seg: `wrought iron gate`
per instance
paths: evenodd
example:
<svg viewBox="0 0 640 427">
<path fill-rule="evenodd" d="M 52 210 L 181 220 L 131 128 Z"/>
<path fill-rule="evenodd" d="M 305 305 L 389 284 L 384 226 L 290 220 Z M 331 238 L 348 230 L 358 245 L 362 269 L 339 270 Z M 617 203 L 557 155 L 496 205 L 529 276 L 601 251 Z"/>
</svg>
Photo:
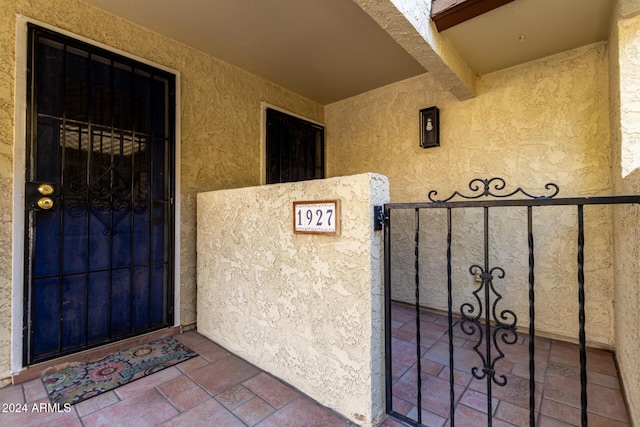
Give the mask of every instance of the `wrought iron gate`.
<svg viewBox="0 0 640 427">
<path fill-rule="evenodd" d="M 390 203 L 378 211 L 378 220 L 384 225 L 385 281 L 386 410 L 388 414 L 415 426 L 428 425 L 423 415 L 425 396 L 431 393 L 448 394 L 448 425 L 456 426 L 456 407 L 460 398 L 454 376 L 457 352 L 463 351 L 454 344 L 458 337 L 473 337 L 465 351 L 476 359 L 467 365 L 471 380 L 484 381 L 482 393 L 486 398 L 484 411 L 487 425 L 492 427 L 493 415 L 492 400 L 496 389 L 507 386 L 508 379 L 504 372 L 505 348 L 518 342 L 528 346 L 528 380 L 528 407 L 529 425 L 536 426 L 540 406 L 536 393 L 536 343 L 545 339 L 536 335 L 536 298 L 548 296 L 536 294 L 536 257 L 540 255 L 533 249 L 537 238 L 546 234 L 534 232 L 534 224 L 541 225 L 538 215 L 545 207 L 562 206 L 573 211 L 577 219 L 573 226 L 577 234 L 574 238 L 576 260 L 572 267 L 573 283 L 564 283 L 577 299 L 577 340 L 579 347 L 580 423 L 587 426 L 587 348 L 585 302 L 585 205 L 639 204 L 640 195 L 620 196 L 556 198 L 560 188 L 554 183 L 545 184 L 546 194 L 534 196 L 520 187 L 512 191 L 505 190 L 506 184 L 502 178 L 473 179 L 469 184 L 470 195 L 456 191 L 445 199 L 437 199 L 437 191 L 431 191 L 425 203 Z M 523 269 L 528 273 L 518 286 L 527 295 L 521 309 L 503 308 L 509 301 L 504 296 L 506 287 L 496 284 L 509 273 L 503 266 L 495 265 L 495 229 L 490 226 L 496 218 L 493 213 L 510 207 L 526 211 L 526 231 L 521 231 L 526 247 L 521 250 L 526 258 Z M 448 392 L 423 386 L 425 348 L 421 340 L 432 340 L 423 319 L 435 316 L 424 308 L 430 304 L 424 288 L 425 265 L 439 260 L 445 265 L 439 277 L 446 289 L 446 302 L 441 309 L 442 335 L 448 343 L 440 348 L 443 363 L 448 366 L 448 374 L 440 375 L 448 384 Z M 477 256 L 483 260 L 470 265 L 466 271 L 478 288 L 461 296 L 456 284 L 454 255 L 451 250 L 455 240 L 461 234 L 454 231 L 454 212 L 474 209 L 479 213 L 478 236 L 467 233 L 463 236 L 478 245 Z M 415 386 L 413 414 L 409 414 L 394 405 L 394 383 L 398 378 L 391 355 L 395 351 L 413 352 L 409 357 Z M 431 258 L 423 256 L 426 230 L 421 230 L 421 215 L 438 211 L 442 216 L 439 226 L 443 229 L 443 247 L 430 247 Z M 392 319 L 392 307 L 399 307 L 410 319 L 411 344 L 394 343 L 394 325 Z M 413 247 L 402 257 L 397 255 L 396 240 L 402 237 Z M 394 294 L 403 278 L 412 289 L 401 298 Z M 518 313 L 529 323 L 528 332 L 518 334 Z M 391 221 L 397 214 L 410 218 L 406 227 L 398 226 L 399 220 Z M 396 267 L 402 261 L 404 266 Z M 558 310 L 566 309 L 557 305 Z"/>
</svg>

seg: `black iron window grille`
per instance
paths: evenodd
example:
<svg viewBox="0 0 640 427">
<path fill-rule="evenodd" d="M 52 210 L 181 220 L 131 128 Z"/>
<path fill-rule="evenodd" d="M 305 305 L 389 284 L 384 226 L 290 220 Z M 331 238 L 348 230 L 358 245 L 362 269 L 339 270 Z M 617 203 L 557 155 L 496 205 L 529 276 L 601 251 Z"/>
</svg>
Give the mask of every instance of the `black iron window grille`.
<svg viewBox="0 0 640 427">
<path fill-rule="evenodd" d="M 324 127 L 316 124 L 271 108 L 266 109 L 266 148 L 267 184 L 299 181 L 324 178 Z"/>
</svg>

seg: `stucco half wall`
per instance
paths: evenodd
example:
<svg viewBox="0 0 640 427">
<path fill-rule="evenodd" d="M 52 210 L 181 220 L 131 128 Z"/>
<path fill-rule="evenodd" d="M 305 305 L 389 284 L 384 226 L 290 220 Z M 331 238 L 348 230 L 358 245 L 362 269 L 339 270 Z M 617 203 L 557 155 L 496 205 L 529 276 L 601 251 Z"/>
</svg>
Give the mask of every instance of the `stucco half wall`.
<svg viewBox="0 0 640 427">
<path fill-rule="evenodd" d="M 390 202 L 388 179 L 382 175 L 367 173 L 353 176 L 201 193 L 197 199 L 197 326 L 199 332 L 239 356 L 296 387 L 322 404 L 335 410 L 359 425 L 376 425 L 384 414 L 382 232 L 374 231 L 373 206 Z M 340 203 L 340 236 L 297 234 L 293 233 L 293 202 L 338 199 Z"/>
</svg>

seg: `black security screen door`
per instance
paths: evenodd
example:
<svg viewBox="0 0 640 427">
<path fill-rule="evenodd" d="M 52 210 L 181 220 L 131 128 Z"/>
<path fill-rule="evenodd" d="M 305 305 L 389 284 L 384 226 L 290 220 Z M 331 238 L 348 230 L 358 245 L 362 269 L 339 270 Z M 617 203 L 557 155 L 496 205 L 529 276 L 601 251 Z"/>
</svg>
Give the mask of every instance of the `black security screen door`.
<svg viewBox="0 0 640 427">
<path fill-rule="evenodd" d="M 26 164 L 25 319 L 25 364 L 31 364 L 165 327 L 173 323 L 173 200 L 175 78 L 171 74 L 38 27 L 29 26 L 27 158 Z"/>
</svg>

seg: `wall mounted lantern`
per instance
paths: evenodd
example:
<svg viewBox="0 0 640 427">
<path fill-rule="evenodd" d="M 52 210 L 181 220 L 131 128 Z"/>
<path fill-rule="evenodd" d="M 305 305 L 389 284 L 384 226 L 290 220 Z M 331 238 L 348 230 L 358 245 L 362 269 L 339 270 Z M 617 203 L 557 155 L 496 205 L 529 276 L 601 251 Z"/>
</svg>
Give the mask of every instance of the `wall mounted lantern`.
<svg viewBox="0 0 640 427">
<path fill-rule="evenodd" d="M 439 138 L 439 109 L 434 106 L 420 110 L 420 146 L 423 148 L 436 147 L 440 145 Z"/>
</svg>

